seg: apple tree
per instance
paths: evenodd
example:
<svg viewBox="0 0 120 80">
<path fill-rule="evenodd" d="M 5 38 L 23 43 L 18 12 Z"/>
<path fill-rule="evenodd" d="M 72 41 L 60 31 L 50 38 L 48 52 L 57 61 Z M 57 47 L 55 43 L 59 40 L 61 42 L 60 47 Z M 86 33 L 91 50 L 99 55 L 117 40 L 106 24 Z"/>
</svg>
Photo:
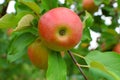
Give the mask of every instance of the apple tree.
<svg viewBox="0 0 120 80">
<path fill-rule="evenodd" d="M 11 0 L 6 0 L 0 4 L 0 80 L 120 80 L 120 40 L 120 0 Z M 8 5 L 13 1 L 15 2 L 14 6 L 15 12 L 9 13 L 7 11 L 10 6 Z"/>
</svg>

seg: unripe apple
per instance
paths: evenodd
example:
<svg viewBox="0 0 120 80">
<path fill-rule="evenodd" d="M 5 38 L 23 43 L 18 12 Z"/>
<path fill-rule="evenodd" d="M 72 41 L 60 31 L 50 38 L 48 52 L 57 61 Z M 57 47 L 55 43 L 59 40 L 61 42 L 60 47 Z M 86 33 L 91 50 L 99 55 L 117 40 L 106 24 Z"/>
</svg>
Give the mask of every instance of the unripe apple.
<svg viewBox="0 0 120 80">
<path fill-rule="evenodd" d="M 84 9 L 91 13 L 93 13 L 98 10 L 98 6 L 96 4 L 95 6 L 94 0 L 83 0 L 82 4 Z"/>
<path fill-rule="evenodd" d="M 39 39 L 35 40 L 28 48 L 28 55 L 31 62 L 37 67 L 41 69 L 47 69 L 48 63 L 48 55 L 50 52 L 50 50 L 43 45 L 41 40 Z"/>
<path fill-rule="evenodd" d="M 82 43 L 81 44 L 82 49 L 83 48 L 87 48 L 89 45 L 89 44 L 84 42 Z"/>
<path fill-rule="evenodd" d="M 41 17 L 38 23 L 38 25 L 40 36 L 42 39 L 45 45 L 49 48 L 56 51 L 62 51 L 70 49 L 77 45 L 81 38 L 82 34 L 82 28 L 83 26 L 80 18 L 76 13 L 71 10 L 67 8 L 61 7 L 57 8 L 55 8 L 47 12 L 43 15 Z"/>
<path fill-rule="evenodd" d="M 113 49 L 113 51 L 118 53 L 119 55 L 120 53 L 120 43 L 119 43 L 116 45 L 115 46 Z"/>
</svg>

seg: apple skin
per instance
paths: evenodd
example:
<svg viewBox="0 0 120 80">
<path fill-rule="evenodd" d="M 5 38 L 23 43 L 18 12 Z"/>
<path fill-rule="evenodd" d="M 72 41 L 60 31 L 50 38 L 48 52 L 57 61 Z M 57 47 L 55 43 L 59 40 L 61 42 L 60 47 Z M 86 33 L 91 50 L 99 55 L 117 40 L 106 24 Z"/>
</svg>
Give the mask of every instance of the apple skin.
<svg viewBox="0 0 120 80">
<path fill-rule="evenodd" d="M 98 6 L 95 5 L 94 0 L 83 0 L 82 4 L 84 9 L 91 13 L 93 13 L 98 10 Z"/>
<path fill-rule="evenodd" d="M 32 64 L 41 69 L 42 69 L 46 70 L 48 66 L 48 55 L 50 52 L 50 50 L 43 45 L 41 40 L 39 39 L 35 40 L 28 48 L 28 54 L 29 58 L 32 63 Z"/>
<path fill-rule="evenodd" d="M 120 54 L 120 42 L 116 45 L 115 46 L 113 49 L 113 51 L 119 54 Z"/>
<path fill-rule="evenodd" d="M 83 26 L 81 20 L 78 15 L 71 10 L 67 8 L 61 7 L 57 8 L 55 8 L 47 12 L 43 15 L 41 17 L 38 23 L 38 25 L 40 36 L 42 39 L 44 44 L 49 48 L 56 51 L 62 51 L 70 49 L 77 45 L 81 38 L 82 34 L 82 28 Z"/>
</svg>

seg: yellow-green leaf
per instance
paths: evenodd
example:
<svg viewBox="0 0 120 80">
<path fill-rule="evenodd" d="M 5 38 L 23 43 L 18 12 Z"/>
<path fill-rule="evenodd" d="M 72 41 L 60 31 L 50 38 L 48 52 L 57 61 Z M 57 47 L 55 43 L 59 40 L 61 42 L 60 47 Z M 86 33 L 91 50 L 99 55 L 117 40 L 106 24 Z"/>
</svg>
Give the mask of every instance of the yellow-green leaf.
<svg viewBox="0 0 120 80">
<path fill-rule="evenodd" d="M 16 31 L 17 31 L 27 27 L 31 25 L 31 23 L 34 18 L 34 16 L 30 14 L 26 14 L 26 15 L 22 17 L 18 24 L 18 26 L 13 30 Z"/>
</svg>

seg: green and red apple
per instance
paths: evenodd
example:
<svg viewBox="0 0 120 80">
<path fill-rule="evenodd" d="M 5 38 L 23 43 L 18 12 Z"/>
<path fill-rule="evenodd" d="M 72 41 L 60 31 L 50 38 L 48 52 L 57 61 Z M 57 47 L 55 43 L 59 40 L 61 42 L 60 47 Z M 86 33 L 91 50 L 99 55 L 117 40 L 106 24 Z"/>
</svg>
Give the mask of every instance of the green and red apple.
<svg viewBox="0 0 120 80">
<path fill-rule="evenodd" d="M 48 63 L 48 55 L 50 52 L 50 50 L 43 45 L 41 40 L 39 39 L 35 40 L 28 48 L 28 54 L 29 58 L 32 63 L 32 64 L 41 69 L 47 69 Z"/>
<path fill-rule="evenodd" d="M 62 51 L 70 49 L 74 47 L 79 43 L 82 36 L 82 30 L 83 30 L 82 28 L 83 26 L 80 18 L 76 13 L 71 10 L 67 8 L 61 7 L 57 8 L 52 9 L 41 16 L 40 20 L 39 18 L 38 27 L 40 36 L 44 44 L 49 48 L 56 51 Z"/>
<path fill-rule="evenodd" d="M 46 47 L 42 42 L 40 38 L 36 39 L 33 43 L 29 45 L 28 50 L 28 56 L 33 65 L 40 69 L 42 69 L 46 70 L 48 66 L 48 56 L 50 52 L 51 54 L 51 50 Z M 63 51 L 59 53 L 61 54 L 61 57 L 64 57 L 65 53 Z"/>
</svg>

